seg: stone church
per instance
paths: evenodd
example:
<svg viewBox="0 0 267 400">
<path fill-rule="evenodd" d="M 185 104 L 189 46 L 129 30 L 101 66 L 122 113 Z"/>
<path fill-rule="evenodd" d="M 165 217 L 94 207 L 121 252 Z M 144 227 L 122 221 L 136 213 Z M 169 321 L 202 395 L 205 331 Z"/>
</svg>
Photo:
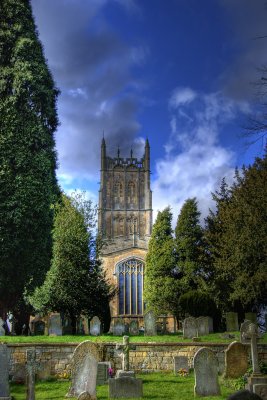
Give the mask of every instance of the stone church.
<svg viewBox="0 0 267 400">
<path fill-rule="evenodd" d="M 108 280 L 118 288 L 118 293 L 110 303 L 111 317 L 122 317 L 126 323 L 133 319 L 138 319 L 141 323 L 144 312 L 143 290 L 144 278 L 145 258 L 152 229 L 152 193 L 150 189 L 150 148 L 148 140 L 146 140 L 143 159 L 134 158 L 132 150 L 127 158 L 121 157 L 119 149 L 116 157 L 110 157 L 107 153 L 104 137 L 101 146 L 101 181 L 99 193 L 99 205 L 98 228 L 102 235 L 104 245 L 102 252 L 103 266 Z"/>
</svg>

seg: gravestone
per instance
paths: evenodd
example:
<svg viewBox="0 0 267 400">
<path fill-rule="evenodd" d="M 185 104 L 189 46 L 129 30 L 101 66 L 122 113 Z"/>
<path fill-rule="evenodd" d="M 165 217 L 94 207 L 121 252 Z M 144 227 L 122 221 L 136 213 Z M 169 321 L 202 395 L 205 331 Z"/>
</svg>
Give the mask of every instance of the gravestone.
<svg viewBox="0 0 267 400">
<path fill-rule="evenodd" d="M 61 317 L 59 313 L 54 313 L 56 314 L 51 314 L 49 318 L 49 327 L 48 331 L 49 335 L 60 336 L 62 335 L 62 326 Z"/>
<path fill-rule="evenodd" d="M 81 393 L 85 392 L 89 393 L 92 399 L 96 399 L 96 384 L 98 364 L 102 359 L 103 355 L 103 345 L 98 344 L 92 342 L 88 340 L 83 342 L 78 345 L 74 351 L 71 362 L 71 385 L 68 393 L 65 397 L 78 397 Z"/>
<path fill-rule="evenodd" d="M 183 322 L 183 337 L 186 338 L 190 338 L 197 337 L 198 335 L 198 328 L 196 319 L 192 317 L 187 317 L 189 318 L 185 318 Z"/>
<path fill-rule="evenodd" d="M 109 362 L 99 362 L 98 365 L 97 370 L 97 374 L 96 385 L 102 385 L 106 384 L 109 378 L 108 371 L 109 368 L 111 368 L 111 363 Z"/>
<path fill-rule="evenodd" d="M 252 312 L 248 312 L 246 313 L 245 314 L 245 320 L 247 320 L 251 322 L 252 323 L 257 324 L 257 314 Z"/>
<path fill-rule="evenodd" d="M 65 335 L 70 335 L 72 334 L 72 330 L 71 319 L 69 317 L 65 316 L 64 315 L 62 322 L 62 334 Z"/>
<path fill-rule="evenodd" d="M 209 333 L 213 333 L 214 330 L 213 325 L 213 318 L 212 317 L 208 317 L 209 321 Z"/>
<path fill-rule="evenodd" d="M 225 352 L 225 377 L 230 378 L 237 378 L 244 375 L 246 373 L 248 366 L 248 356 L 247 349 L 245 345 L 239 342 L 235 341 L 230 344 Z"/>
<path fill-rule="evenodd" d="M 188 372 L 189 370 L 188 357 L 184 356 L 175 356 L 173 357 L 174 361 L 174 372 L 176 375 L 178 371 L 182 369 Z"/>
<path fill-rule="evenodd" d="M 41 320 L 37 320 L 39 321 L 36 321 L 32 323 L 33 327 L 33 331 L 34 335 L 44 335 L 45 331 L 45 322 Z"/>
<path fill-rule="evenodd" d="M 85 333 L 84 328 L 83 321 L 82 317 L 81 317 L 77 319 L 76 326 L 76 330 L 77 334 L 82 335 L 86 334 Z"/>
<path fill-rule="evenodd" d="M 85 335 L 89 335 L 90 332 L 89 327 L 88 318 L 86 316 L 82 316 L 82 320 L 83 330 Z"/>
<path fill-rule="evenodd" d="M 208 348 L 203 347 L 197 351 L 194 357 L 193 362 L 194 369 L 195 373 L 195 384 L 194 391 L 195 395 L 204 396 L 211 396 L 220 395 L 220 388 L 218 382 L 218 363 L 215 355 L 213 351 Z"/>
<path fill-rule="evenodd" d="M 246 343 L 250 343 L 250 339 L 248 335 L 249 324 L 250 326 L 251 322 L 248 320 L 245 320 L 240 326 L 240 339 L 241 343 L 245 344 Z"/>
<path fill-rule="evenodd" d="M 121 398 L 139 398 L 143 397 L 143 383 L 141 379 L 139 379 L 131 377 L 125 377 L 127 376 L 123 377 L 117 378 L 112 378 L 108 380 L 109 386 L 109 398 L 111 399 L 116 398 L 114 399 Z"/>
<path fill-rule="evenodd" d="M 153 336 L 157 335 L 156 324 L 156 318 L 154 313 L 152 312 L 154 311 L 148 311 L 144 316 L 144 335 L 147 336 Z"/>
<path fill-rule="evenodd" d="M 239 330 L 238 325 L 238 314 L 234 312 L 227 312 L 226 315 L 226 331 L 229 332 L 237 331 Z"/>
<path fill-rule="evenodd" d="M 30 350 L 26 350 L 26 375 L 27 393 L 26 400 L 35 400 L 35 378 L 37 370 L 39 367 L 39 363 L 36 362 L 36 354 L 35 349 L 28 349 Z"/>
<path fill-rule="evenodd" d="M 139 335 L 139 325 L 137 320 L 133 320 L 130 322 L 129 329 L 129 333 L 132 335 Z"/>
<path fill-rule="evenodd" d="M 4 344 L 0 344 L 0 399 L 7 400 L 11 400 L 9 386 L 9 373 L 8 375 L 9 367 L 9 361 L 10 355 L 8 347 Z"/>
<path fill-rule="evenodd" d="M 96 316 L 95 316 L 91 319 L 90 324 L 90 334 L 93 336 L 99 336 L 101 332 L 101 323 L 100 319 Z"/>
<path fill-rule="evenodd" d="M 124 328 L 125 330 L 123 319 L 121 318 L 115 318 L 114 320 L 113 331 L 113 335 L 118 336 L 122 336 L 124 333 Z"/>
<path fill-rule="evenodd" d="M 4 336 L 5 335 L 4 322 L 2 318 L 0 316 L 0 336 Z"/>
<path fill-rule="evenodd" d="M 201 316 L 196 319 L 197 322 L 198 336 L 204 336 L 209 334 L 209 317 L 205 317 Z"/>
</svg>

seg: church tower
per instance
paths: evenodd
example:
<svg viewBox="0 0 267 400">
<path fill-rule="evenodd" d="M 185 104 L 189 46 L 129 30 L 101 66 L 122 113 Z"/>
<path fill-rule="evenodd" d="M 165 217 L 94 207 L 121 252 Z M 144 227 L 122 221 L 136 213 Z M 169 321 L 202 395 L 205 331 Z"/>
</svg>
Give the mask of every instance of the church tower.
<svg viewBox="0 0 267 400">
<path fill-rule="evenodd" d="M 98 229 L 102 236 L 104 243 L 102 251 L 103 266 L 108 280 L 118 288 L 118 293 L 111 302 L 110 306 L 112 318 L 121 316 L 126 322 L 135 318 L 142 319 L 144 311 L 143 296 L 143 285 L 145 266 L 145 259 L 152 228 L 152 193 L 150 189 L 150 148 L 148 140 L 146 140 L 144 156 L 140 159 L 135 158 L 131 149 L 128 159 L 122 157 L 118 148 L 117 156 L 112 158 L 107 155 L 104 137 L 101 146 L 101 181 L 99 193 L 99 204 Z"/>
</svg>

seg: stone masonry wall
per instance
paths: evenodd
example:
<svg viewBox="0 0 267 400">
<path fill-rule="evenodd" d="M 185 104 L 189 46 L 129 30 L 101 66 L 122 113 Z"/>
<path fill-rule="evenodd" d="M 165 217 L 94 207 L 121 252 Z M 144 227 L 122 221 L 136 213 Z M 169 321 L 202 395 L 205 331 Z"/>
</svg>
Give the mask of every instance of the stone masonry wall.
<svg viewBox="0 0 267 400">
<path fill-rule="evenodd" d="M 216 354 L 219 364 L 219 371 L 222 373 L 224 369 L 224 353 L 229 344 L 188 343 L 186 345 L 183 343 L 137 343 L 130 345 L 134 348 L 130 351 L 130 367 L 137 371 L 173 371 L 173 357 L 177 355 L 187 356 L 191 367 L 194 355 L 199 348 L 205 346 L 211 348 Z M 70 373 L 70 361 L 74 350 L 77 344 L 75 343 L 55 344 L 9 344 L 8 346 L 11 352 L 10 367 L 10 374 L 13 380 L 18 381 L 24 381 L 25 377 L 25 372 L 26 350 L 32 348 L 36 349 L 37 360 L 40 364 L 40 368 L 37 375 L 39 379 L 46 378 L 50 376 L 62 376 Z M 111 361 L 116 370 L 121 368 L 121 359 L 115 349 L 115 343 L 104 343 L 104 361 Z M 267 363 L 267 344 L 263 345 L 258 345 L 259 361 L 263 361 Z"/>
</svg>

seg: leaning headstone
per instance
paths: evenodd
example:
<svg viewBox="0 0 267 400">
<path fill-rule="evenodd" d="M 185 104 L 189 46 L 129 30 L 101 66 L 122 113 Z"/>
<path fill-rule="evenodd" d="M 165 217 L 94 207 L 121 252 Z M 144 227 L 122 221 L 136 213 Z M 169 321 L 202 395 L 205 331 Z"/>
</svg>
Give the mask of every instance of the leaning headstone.
<svg viewBox="0 0 267 400">
<path fill-rule="evenodd" d="M 95 316 L 91 319 L 90 324 L 90 334 L 93 336 L 99 336 L 101 332 L 101 323 L 100 319 L 96 316 Z"/>
<path fill-rule="evenodd" d="M 257 314 L 252 312 L 248 312 L 246 313 L 245 314 L 245 320 L 247 320 L 251 322 L 252 323 L 257 324 Z"/>
<path fill-rule="evenodd" d="M 56 314 L 51 314 L 49 320 L 49 330 L 48 328 L 49 335 L 57 336 L 61 336 L 62 334 L 62 326 L 61 317 L 59 313 L 54 313 Z"/>
<path fill-rule="evenodd" d="M 229 332 L 237 331 L 239 330 L 238 325 L 238 314 L 235 312 L 227 312 L 226 315 L 226 331 Z"/>
<path fill-rule="evenodd" d="M 144 335 L 147 336 L 153 336 L 157 335 L 156 323 L 156 319 L 155 315 L 153 311 L 148 311 L 144 316 Z"/>
<path fill-rule="evenodd" d="M 78 397 L 81 393 L 86 392 L 90 395 L 92 399 L 96 399 L 96 384 L 98 364 L 102 359 L 103 355 L 103 346 L 99 344 L 88 341 L 84 341 L 78 345 L 74 351 L 71 362 L 71 385 L 68 393 L 65 397 Z"/>
<path fill-rule="evenodd" d="M 35 400 L 35 378 L 37 370 L 39 367 L 39 363 L 36 362 L 36 354 L 35 349 L 28 349 L 30 350 L 26 350 L 26 375 L 27 393 L 26 400 Z"/>
<path fill-rule="evenodd" d="M 129 329 L 129 333 L 132 335 L 139 335 L 139 325 L 137 320 L 133 320 L 130 322 Z"/>
<path fill-rule="evenodd" d="M 230 344 L 225 352 L 225 377 L 230 378 L 237 378 L 244 375 L 246 373 L 248 366 L 248 358 L 247 347 L 243 344 L 239 342 L 235 341 Z"/>
<path fill-rule="evenodd" d="M 205 317 L 201 316 L 196 319 L 197 322 L 198 336 L 204 336 L 209 334 L 209 317 Z"/>
<path fill-rule="evenodd" d="M 246 343 L 250 343 L 250 339 L 248 335 L 249 324 L 250 326 L 251 322 L 248 320 L 245 320 L 240 326 L 240 339 L 241 343 L 245 344 Z"/>
<path fill-rule="evenodd" d="M 9 362 L 10 354 L 7 345 L 3 344 L 0 344 L 0 399 L 7 400 L 11 400 L 9 386 L 9 373 L 8 375 L 9 367 Z"/>
<path fill-rule="evenodd" d="M 124 330 L 125 328 L 124 323 L 122 318 L 115 318 L 113 322 L 113 335 L 118 336 L 122 336 L 124 334 Z"/>
<path fill-rule="evenodd" d="M 194 389 L 195 395 L 204 396 L 211 396 L 220 395 L 220 388 L 218 382 L 218 363 L 215 355 L 213 351 L 208 348 L 203 347 L 197 351 L 194 357 L 193 362 L 194 369 L 195 373 L 195 385 Z"/>
<path fill-rule="evenodd" d="M 109 362 L 100 362 L 98 363 L 97 374 L 96 385 L 102 385 L 106 384 L 109 378 L 108 371 L 109 368 L 111 368 L 111 363 Z"/>
<path fill-rule="evenodd" d="M 176 375 L 179 371 L 180 370 L 185 370 L 187 373 L 189 370 L 188 357 L 184 356 L 175 356 L 173 357 L 174 361 L 174 372 Z"/>
<path fill-rule="evenodd" d="M 0 336 L 4 336 L 5 335 L 4 322 L 2 318 L 0 316 Z"/>
<path fill-rule="evenodd" d="M 189 318 L 185 318 L 183 322 L 183 337 L 186 338 L 190 338 L 197 337 L 198 335 L 198 328 L 196 319 L 193 317 L 187 317 Z"/>
</svg>

